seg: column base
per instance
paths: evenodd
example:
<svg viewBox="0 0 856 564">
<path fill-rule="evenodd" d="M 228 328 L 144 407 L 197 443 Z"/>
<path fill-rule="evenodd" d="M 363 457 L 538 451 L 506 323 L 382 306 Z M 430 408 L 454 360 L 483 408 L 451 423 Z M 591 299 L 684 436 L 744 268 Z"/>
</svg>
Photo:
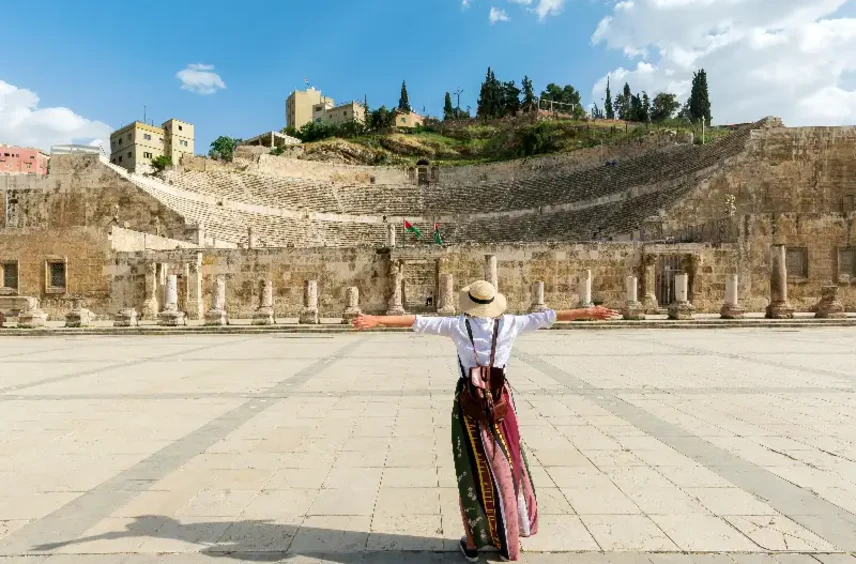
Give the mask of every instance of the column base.
<svg viewBox="0 0 856 564">
<path fill-rule="evenodd" d="M 152 298 L 144 303 L 141 309 L 140 317 L 144 319 L 156 319 L 158 314 L 158 304 L 157 299 Z"/>
<path fill-rule="evenodd" d="M 114 327 L 130 327 L 138 325 L 138 313 L 132 308 L 121 309 L 114 318 Z"/>
<path fill-rule="evenodd" d="M 274 323 L 273 308 L 261 308 L 255 312 L 252 319 L 252 325 L 273 325 Z"/>
<path fill-rule="evenodd" d="M 721 307 L 720 314 L 722 319 L 743 319 L 744 317 L 745 309 L 741 306 L 737 304 L 730 304 L 726 303 Z"/>
<path fill-rule="evenodd" d="M 788 302 L 774 302 L 767 306 L 765 316 L 768 319 L 793 319 L 795 310 Z"/>
<path fill-rule="evenodd" d="M 693 312 L 695 309 L 691 303 L 687 302 L 676 302 L 669 306 L 668 311 L 668 319 L 673 320 L 689 320 L 693 319 Z"/>
<path fill-rule="evenodd" d="M 167 310 L 168 311 L 163 311 L 158 314 L 158 326 L 177 326 L 186 324 L 186 317 L 184 312 Z"/>
<path fill-rule="evenodd" d="M 193 320 L 199 320 L 204 318 L 202 306 L 199 302 L 189 301 L 187 304 L 186 319 Z"/>
<path fill-rule="evenodd" d="M 547 311 L 550 309 L 544 304 L 533 304 L 529 309 L 529 313 L 537 313 Z"/>
<path fill-rule="evenodd" d="M 405 309 L 400 305 L 392 306 L 386 311 L 386 315 L 391 316 L 396 316 L 405 315 L 406 313 Z"/>
<path fill-rule="evenodd" d="M 623 311 L 623 320 L 643 320 L 646 318 L 645 313 L 645 309 L 642 303 L 638 302 L 627 302 Z"/>
<path fill-rule="evenodd" d="M 299 316 L 298 322 L 301 324 L 318 324 L 320 323 L 318 310 L 313 308 L 304 308 L 301 312 Z"/>
<path fill-rule="evenodd" d="M 205 315 L 205 319 L 204 324 L 207 326 L 223 326 L 227 325 L 227 313 L 223 310 L 209 310 Z"/>
<path fill-rule="evenodd" d="M 361 315 L 363 315 L 359 307 L 349 307 L 344 310 L 342 317 L 342 324 L 350 324 L 351 321 Z"/>
<path fill-rule="evenodd" d="M 47 319 L 47 315 L 41 310 L 37 308 L 24 311 L 18 314 L 18 328 L 36 328 L 45 326 Z"/>
<path fill-rule="evenodd" d="M 83 308 L 77 310 L 73 310 L 66 315 L 66 327 L 73 328 L 87 327 L 91 325 L 94 316 L 90 310 Z"/>
<path fill-rule="evenodd" d="M 655 314 L 659 313 L 659 305 L 656 296 L 652 294 L 647 294 L 643 299 L 642 303 L 644 310 L 646 314 Z"/>
<path fill-rule="evenodd" d="M 838 290 L 838 286 L 827 286 L 822 288 L 822 298 L 815 307 L 816 312 L 815 317 L 828 319 L 845 318 L 846 314 L 844 306 L 837 300 Z"/>
</svg>

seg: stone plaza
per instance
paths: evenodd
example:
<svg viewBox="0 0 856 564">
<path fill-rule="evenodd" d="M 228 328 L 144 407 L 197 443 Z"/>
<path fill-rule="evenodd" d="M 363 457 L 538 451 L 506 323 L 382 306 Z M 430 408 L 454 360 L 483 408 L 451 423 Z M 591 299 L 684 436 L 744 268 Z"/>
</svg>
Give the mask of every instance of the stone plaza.
<svg viewBox="0 0 856 564">
<path fill-rule="evenodd" d="M 7 337 L 0 339 L 0 564 L 115 564 L 231 562 L 459 562 L 460 519 L 450 441 L 450 411 L 457 370 L 451 341 L 402 333 L 351 334 Z M 539 501 L 539 534 L 524 541 L 524 562 L 597 562 L 603 564 L 856 564 L 856 356 L 851 328 L 549 331 L 519 338 L 509 371 Z"/>
</svg>

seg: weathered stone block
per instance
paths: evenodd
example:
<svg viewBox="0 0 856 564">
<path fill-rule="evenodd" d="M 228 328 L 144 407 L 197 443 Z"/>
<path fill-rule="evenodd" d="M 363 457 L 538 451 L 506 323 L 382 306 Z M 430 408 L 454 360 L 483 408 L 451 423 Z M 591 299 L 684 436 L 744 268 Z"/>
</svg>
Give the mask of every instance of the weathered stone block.
<svg viewBox="0 0 856 564">
<path fill-rule="evenodd" d="M 131 308 L 124 308 L 119 311 L 114 318 L 114 327 L 130 327 L 138 325 L 138 315 L 135 309 Z"/>
</svg>

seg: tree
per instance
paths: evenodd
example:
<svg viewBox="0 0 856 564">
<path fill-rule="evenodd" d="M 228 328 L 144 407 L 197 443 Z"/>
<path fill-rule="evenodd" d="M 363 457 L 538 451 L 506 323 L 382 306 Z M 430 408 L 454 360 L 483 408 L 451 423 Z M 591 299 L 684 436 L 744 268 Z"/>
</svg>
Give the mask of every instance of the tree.
<svg viewBox="0 0 856 564">
<path fill-rule="evenodd" d="M 219 160 L 231 162 L 233 158 L 235 148 L 241 141 L 241 139 L 236 139 L 226 136 L 221 136 L 211 143 L 209 153 L 208 152 L 209 157 Z"/>
<path fill-rule="evenodd" d="M 449 92 L 445 92 L 444 108 L 443 112 L 444 116 L 444 120 L 453 119 L 455 115 L 454 108 L 452 104 L 451 96 Z"/>
<path fill-rule="evenodd" d="M 535 109 L 536 103 L 532 81 L 525 75 L 522 84 L 522 94 L 523 98 L 522 103 L 522 110 L 525 112 L 533 111 Z"/>
<path fill-rule="evenodd" d="M 553 111 L 561 113 L 573 115 L 575 117 L 582 117 L 581 97 L 578 91 L 571 85 L 566 85 L 562 87 L 551 82 L 541 94 L 541 98 L 545 103 L 544 108 L 548 107 L 550 102 L 554 103 Z"/>
<path fill-rule="evenodd" d="M 688 101 L 689 119 L 694 122 L 703 120 L 709 125 L 712 119 L 707 80 L 705 69 L 701 69 L 694 73 L 690 97 Z"/>
<path fill-rule="evenodd" d="M 165 155 L 161 155 L 152 159 L 151 164 L 157 173 L 164 171 L 163 170 L 168 167 L 173 165 L 172 160 L 170 156 Z"/>
<path fill-rule="evenodd" d="M 616 97 L 614 104 L 614 109 L 619 119 L 627 121 L 631 120 L 632 114 L 632 93 L 628 83 L 625 83 L 623 93 Z"/>
<path fill-rule="evenodd" d="M 642 117 L 643 111 L 643 106 L 641 98 L 639 95 L 631 95 L 630 114 L 629 121 L 639 122 L 643 121 Z"/>
<path fill-rule="evenodd" d="M 673 93 L 661 92 L 656 95 L 652 103 L 650 114 L 650 121 L 655 122 L 661 122 L 673 118 L 676 111 L 680 108 L 680 104 Z"/>
<path fill-rule="evenodd" d="M 489 67 L 484 81 L 481 86 L 477 109 L 477 115 L 481 117 L 490 118 L 498 117 L 501 115 L 502 93 L 502 88 L 491 68 Z"/>
<path fill-rule="evenodd" d="M 643 91 L 642 94 L 642 108 L 639 121 L 646 123 L 650 122 L 651 103 L 647 92 Z"/>
<path fill-rule="evenodd" d="M 384 106 L 382 106 L 374 111 L 371 116 L 371 130 L 379 131 L 391 128 L 395 125 L 395 112 L 388 109 Z"/>
<path fill-rule="evenodd" d="M 610 119 L 610 120 L 615 118 L 613 104 L 610 87 L 609 76 L 608 78 L 605 95 L 605 113 L 606 119 Z"/>
<path fill-rule="evenodd" d="M 514 80 L 502 84 L 502 92 L 500 108 L 498 113 L 500 117 L 511 115 L 514 116 L 520 112 L 521 106 L 520 98 L 521 90 L 516 87 Z"/>
<path fill-rule="evenodd" d="M 403 112 L 412 112 L 411 107 L 409 101 L 408 94 L 405 80 L 402 83 L 400 98 L 398 105 L 398 109 Z"/>
</svg>

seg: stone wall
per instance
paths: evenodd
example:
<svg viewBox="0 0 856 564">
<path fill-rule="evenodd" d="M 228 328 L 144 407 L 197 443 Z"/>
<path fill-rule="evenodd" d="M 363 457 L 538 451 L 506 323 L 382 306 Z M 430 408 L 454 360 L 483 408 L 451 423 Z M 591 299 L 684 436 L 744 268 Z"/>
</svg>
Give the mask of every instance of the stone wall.
<svg viewBox="0 0 856 564">
<path fill-rule="evenodd" d="M 230 317 L 249 318 L 259 305 L 259 284 L 269 277 L 273 282 L 276 316 L 283 318 L 296 318 L 302 307 L 304 280 L 318 281 L 319 309 L 321 317 L 339 317 L 346 306 L 345 291 L 350 285 L 360 289 L 360 304 L 364 312 L 379 314 L 386 312 L 391 291 L 390 261 L 402 261 L 406 300 L 422 305 L 429 294 L 435 301 L 437 278 L 440 273 L 452 273 L 456 292 L 467 283 L 485 276 L 485 255 L 496 254 L 500 289 L 509 298 L 509 312 L 524 313 L 532 302 L 531 283 L 537 280 L 544 280 L 546 304 L 555 308 L 574 308 L 578 302 L 578 277 L 584 270 L 591 270 L 593 277 L 592 294 L 595 302 L 621 308 L 625 299 L 625 277 L 630 274 L 645 276 L 642 267 L 646 256 L 675 255 L 685 258 L 692 277 L 691 298 L 701 311 L 717 312 L 723 300 L 725 276 L 735 271 L 737 252 L 734 247 L 714 248 L 704 245 L 645 245 L 638 243 L 598 243 L 594 244 L 525 244 L 490 246 L 480 245 L 446 247 L 396 248 L 391 251 L 368 249 L 202 249 L 202 290 L 205 308 L 210 307 L 214 278 L 219 273 L 227 276 L 227 309 Z M 182 272 L 174 266 L 192 261 L 197 250 L 179 250 L 133 253 L 117 253 L 115 263 L 114 292 L 127 302 L 111 304 L 116 309 L 121 305 L 139 308 L 144 297 L 146 264 L 154 262 L 172 265 L 170 272 Z M 410 313 L 433 312 L 433 307 L 407 307 Z"/>
<path fill-rule="evenodd" d="M 121 299 L 121 295 L 114 295 L 113 282 L 124 267 L 113 263 L 108 235 L 105 230 L 90 227 L 86 228 L 0 230 L 0 261 L 14 260 L 18 261 L 18 295 L 38 298 L 50 319 L 62 319 L 72 306 L 72 299 L 84 296 L 91 308 L 99 314 L 110 310 L 114 299 Z M 48 293 L 46 289 L 47 263 L 49 259 L 66 261 L 66 291 L 62 293 Z M 119 294 L 123 291 L 119 283 L 115 289 Z"/>
<path fill-rule="evenodd" d="M 147 249 L 156 250 L 169 250 L 179 248 L 194 248 L 198 245 L 185 241 L 177 240 L 114 226 L 110 228 L 109 239 L 111 243 L 112 250 L 118 252 L 131 252 L 142 251 Z"/>
</svg>

